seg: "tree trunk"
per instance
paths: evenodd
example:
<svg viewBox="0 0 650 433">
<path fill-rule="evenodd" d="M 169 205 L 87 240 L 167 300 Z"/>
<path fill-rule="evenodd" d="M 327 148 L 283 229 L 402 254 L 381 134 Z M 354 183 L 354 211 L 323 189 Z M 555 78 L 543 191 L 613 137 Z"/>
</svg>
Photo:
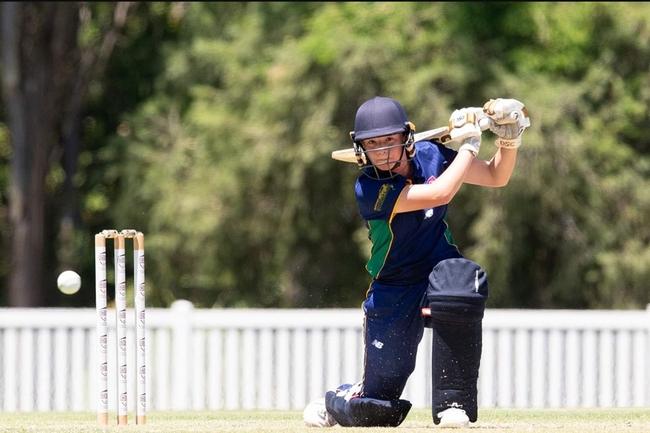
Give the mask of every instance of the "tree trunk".
<svg viewBox="0 0 650 433">
<path fill-rule="evenodd" d="M 82 53 L 77 41 L 81 14 L 86 20 L 92 17 L 87 3 L 67 2 L 2 2 L 2 82 L 12 146 L 11 175 L 9 197 L 9 215 L 11 243 L 9 289 L 9 306 L 41 306 L 47 303 L 47 293 L 54 285 L 53 267 L 45 263 L 45 240 L 49 231 L 58 230 L 59 252 L 58 256 L 64 266 L 72 264 L 70 258 L 73 252 L 71 242 L 77 209 L 76 191 L 73 183 L 81 141 L 80 121 L 83 103 L 91 80 L 102 73 L 118 39 L 120 30 L 124 26 L 131 2 L 117 2 L 114 7 L 113 22 L 108 25 L 97 47 L 89 47 Z M 58 226 L 45 216 L 54 215 L 48 207 L 48 187 L 45 183 L 53 161 L 62 156 L 62 167 L 66 175 L 60 214 L 62 218 Z M 53 277 L 46 281 L 45 276 Z"/>
<path fill-rule="evenodd" d="M 78 252 L 75 243 L 75 233 L 79 228 L 80 224 L 78 192 L 74 180 L 77 170 L 78 157 L 83 146 L 81 122 L 83 104 L 85 100 L 91 80 L 103 75 L 104 71 L 126 21 L 132 2 L 117 2 L 113 11 L 113 23 L 108 26 L 99 44 L 77 51 L 78 57 L 74 59 L 78 66 L 72 89 L 68 96 L 62 124 L 62 139 L 63 149 L 62 166 L 65 176 L 63 185 L 59 224 L 57 236 L 57 257 L 60 268 L 72 268 L 79 265 Z M 93 16 L 87 3 L 81 3 L 80 8 L 80 15 L 82 22 L 89 21 Z"/>
<path fill-rule="evenodd" d="M 70 90 L 75 66 L 73 61 L 75 53 L 78 22 L 77 3 L 17 3 L 2 3 L 2 36 L 3 88 L 12 145 L 11 176 L 9 196 L 9 214 L 11 239 L 9 293 L 9 305 L 26 307 L 46 305 L 46 290 L 54 284 L 44 280 L 45 270 L 44 262 L 47 196 L 46 191 L 46 179 L 50 168 L 53 151 L 59 145 L 63 100 Z"/>
</svg>

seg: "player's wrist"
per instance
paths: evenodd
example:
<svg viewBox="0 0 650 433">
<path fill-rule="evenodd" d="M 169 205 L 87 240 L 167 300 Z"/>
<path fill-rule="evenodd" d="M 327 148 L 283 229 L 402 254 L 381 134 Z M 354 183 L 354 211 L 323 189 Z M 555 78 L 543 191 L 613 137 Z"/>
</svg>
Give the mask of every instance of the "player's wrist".
<svg viewBox="0 0 650 433">
<path fill-rule="evenodd" d="M 480 149 L 480 145 L 481 141 L 479 137 L 471 137 L 463 141 L 463 142 L 459 148 L 459 152 L 462 151 L 467 151 L 471 153 L 475 158 L 478 154 Z"/>
<path fill-rule="evenodd" d="M 495 141 L 495 145 L 500 148 L 505 149 L 516 149 L 521 146 L 522 141 L 521 134 L 520 135 L 513 139 L 504 138 L 502 137 L 498 137 Z"/>
</svg>

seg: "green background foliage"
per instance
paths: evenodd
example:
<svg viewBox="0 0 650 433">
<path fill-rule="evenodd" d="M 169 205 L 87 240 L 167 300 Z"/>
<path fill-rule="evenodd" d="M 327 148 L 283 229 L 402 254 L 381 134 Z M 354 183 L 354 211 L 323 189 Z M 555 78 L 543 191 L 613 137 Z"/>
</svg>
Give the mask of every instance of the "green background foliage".
<svg viewBox="0 0 650 433">
<path fill-rule="evenodd" d="M 350 146 L 349 135 L 357 105 L 376 94 L 399 98 L 420 131 L 445 124 L 452 110 L 464 106 L 480 106 L 489 98 L 514 97 L 527 104 L 533 126 L 525 133 L 515 172 L 506 188 L 488 189 L 465 185 L 450 206 L 450 226 L 462 252 L 488 270 L 492 307 L 577 308 L 639 308 L 649 302 L 650 252 L 650 6 L 642 3 L 248 3 L 144 3 L 132 13 L 104 75 L 92 83 L 83 116 L 83 143 L 76 184 L 81 195 L 78 240 L 67 253 L 83 276 L 84 289 L 76 298 L 56 297 L 53 304 L 92 306 L 94 277 L 91 235 L 105 228 L 139 228 L 146 236 L 148 298 L 152 305 L 165 306 L 177 298 L 191 299 L 197 306 L 327 307 L 360 305 L 370 279 L 364 268 L 370 246 L 354 200 L 353 187 L 357 169 L 330 159 L 330 151 Z M 5 127 L 0 135 L 0 243 L 8 252 L 7 195 L 11 152 Z M 495 150 L 490 132 L 483 135 L 482 158 L 490 158 Z M 5 283 L 11 256 L 0 257 L 0 285 Z M 104 16 L 99 4 L 90 26 L 101 27 Z M 79 43 L 93 39 L 93 28 L 83 27 Z"/>
</svg>

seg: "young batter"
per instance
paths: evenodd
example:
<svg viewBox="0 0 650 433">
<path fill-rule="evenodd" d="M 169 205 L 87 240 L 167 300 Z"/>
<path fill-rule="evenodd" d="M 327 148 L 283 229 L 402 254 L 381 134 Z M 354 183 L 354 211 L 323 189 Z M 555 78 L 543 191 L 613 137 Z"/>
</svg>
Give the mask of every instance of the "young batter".
<svg viewBox="0 0 650 433">
<path fill-rule="evenodd" d="M 357 110 L 352 137 L 361 172 L 354 186 L 360 213 L 367 225 L 372 246 L 371 255 L 366 267 L 372 279 L 363 307 L 364 315 L 364 355 L 363 378 L 359 383 L 342 385 L 306 407 L 303 420 L 310 426 L 397 426 L 403 421 L 411 407 L 411 403 L 400 398 L 408 378 L 415 368 L 416 351 L 426 325 L 433 330 L 433 422 L 445 426 L 464 426 L 477 418 L 476 389 L 481 350 L 481 322 L 487 296 L 487 280 L 484 272 L 477 264 L 463 258 L 454 242 L 446 221 L 447 207 L 463 183 L 499 188 L 507 184 L 513 171 L 523 128 L 517 123 L 499 125 L 494 122 L 510 118 L 510 112 L 525 110 L 520 102 L 510 99 L 490 100 L 483 110 L 493 118 L 489 127 L 498 137 L 495 142 L 498 150 L 489 161 L 476 159 L 481 141 L 481 129 L 475 114 L 469 109 L 456 110 L 449 119 L 459 145 L 458 152 L 432 141 L 413 142 L 414 128 L 400 102 L 386 97 L 375 97 L 363 103 Z"/>
</svg>

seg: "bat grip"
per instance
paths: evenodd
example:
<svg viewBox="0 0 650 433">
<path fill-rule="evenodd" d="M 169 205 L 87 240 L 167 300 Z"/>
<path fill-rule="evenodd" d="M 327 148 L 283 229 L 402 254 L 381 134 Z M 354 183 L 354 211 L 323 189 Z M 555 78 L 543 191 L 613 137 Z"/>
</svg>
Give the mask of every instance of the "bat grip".
<svg viewBox="0 0 650 433">
<path fill-rule="evenodd" d="M 493 121 L 488 117 L 484 117 L 480 119 L 479 118 L 478 124 L 482 131 L 489 129 L 491 121 Z"/>
</svg>

